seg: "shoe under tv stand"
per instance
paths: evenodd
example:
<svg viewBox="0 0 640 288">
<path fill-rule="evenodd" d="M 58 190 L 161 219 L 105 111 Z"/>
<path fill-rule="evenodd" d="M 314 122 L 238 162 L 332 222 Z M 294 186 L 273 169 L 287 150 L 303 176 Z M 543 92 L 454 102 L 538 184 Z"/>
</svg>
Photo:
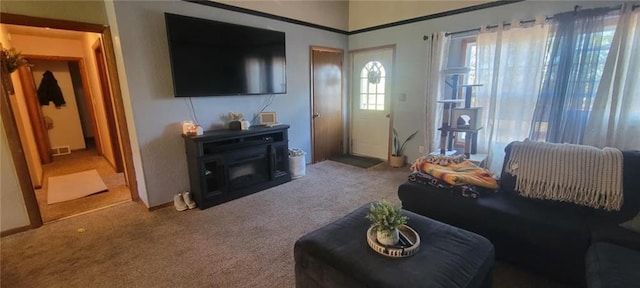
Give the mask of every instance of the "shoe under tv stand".
<svg viewBox="0 0 640 288">
<path fill-rule="evenodd" d="M 291 181 L 288 157 L 288 125 L 281 124 L 273 127 L 260 126 L 252 127 L 247 130 L 218 130 L 206 131 L 202 135 L 184 136 L 191 193 L 200 210 L 245 196 Z"/>
</svg>

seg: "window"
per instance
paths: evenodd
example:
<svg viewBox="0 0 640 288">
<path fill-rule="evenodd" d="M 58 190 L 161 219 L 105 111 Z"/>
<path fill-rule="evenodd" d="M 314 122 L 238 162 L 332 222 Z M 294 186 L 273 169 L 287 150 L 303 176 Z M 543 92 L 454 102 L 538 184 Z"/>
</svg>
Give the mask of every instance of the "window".
<svg viewBox="0 0 640 288">
<path fill-rule="evenodd" d="M 618 16 L 611 16 L 607 17 L 597 16 L 565 20 L 555 26 L 548 40 L 549 44 L 545 59 L 544 81 L 533 118 L 535 125 L 530 136 L 532 140 L 562 143 L 582 144 L 589 118 L 597 115 L 590 115 L 611 46 L 615 32 Z"/>
<path fill-rule="evenodd" d="M 585 33 L 575 39 L 578 44 L 576 48 L 576 52 L 577 56 L 573 58 L 572 71 L 578 71 L 587 67 L 596 69 L 590 69 L 585 72 L 571 72 L 574 73 L 585 73 L 580 77 L 576 77 L 575 81 L 570 84 L 576 95 L 575 99 L 580 99 L 578 101 L 567 103 L 569 110 L 586 112 L 591 111 L 593 103 L 592 98 L 596 91 L 603 74 L 604 68 L 615 32 L 616 28 L 616 18 L 611 17 L 608 21 L 602 32 L 589 34 Z M 546 54 L 544 75 L 550 67 L 559 65 L 558 58 L 554 59 L 550 59 L 551 52 Z M 553 42 L 554 38 L 550 36 L 549 43 Z M 584 41 L 591 41 L 585 45 Z"/>
<path fill-rule="evenodd" d="M 360 109 L 365 110 L 385 110 L 385 92 L 386 74 L 383 65 L 377 61 L 369 61 L 364 67 L 361 72 L 360 81 Z"/>
<path fill-rule="evenodd" d="M 462 83 L 467 85 L 476 84 L 477 66 L 476 67 L 477 59 L 477 49 L 476 37 L 466 38 L 461 41 L 461 54 L 460 56 L 462 60 L 463 66 L 469 68 L 469 72 L 462 77 Z M 455 138 L 455 143 L 454 145 L 456 149 L 464 149 L 467 133 L 456 133 Z M 475 93 L 471 93 L 471 107 L 477 107 Z M 466 92 L 465 89 L 474 89 L 472 88 L 459 88 L 458 95 L 465 95 Z"/>
<path fill-rule="evenodd" d="M 463 43 L 463 51 L 464 55 L 462 55 L 465 63 L 464 67 L 468 67 L 470 69 L 464 83 L 467 84 L 476 84 L 476 68 L 477 56 L 476 49 L 477 47 L 475 38 L 469 39 Z"/>
</svg>

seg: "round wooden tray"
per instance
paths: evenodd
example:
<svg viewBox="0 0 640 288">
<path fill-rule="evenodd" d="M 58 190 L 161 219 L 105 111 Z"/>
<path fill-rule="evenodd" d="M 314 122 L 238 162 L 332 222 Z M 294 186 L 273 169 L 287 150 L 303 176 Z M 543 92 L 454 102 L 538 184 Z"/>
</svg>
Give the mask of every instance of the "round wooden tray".
<svg viewBox="0 0 640 288">
<path fill-rule="evenodd" d="M 382 244 L 377 241 L 376 232 L 373 232 L 371 226 L 367 232 L 367 242 L 370 247 L 375 251 L 383 255 L 396 258 L 405 257 L 413 255 L 419 251 L 420 242 L 420 238 L 418 234 L 415 230 L 410 227 L 406 225 L 402 225 L 402 226 L 398 228 L 410 241 L 414 243 L 412 246 L 407 247 L 391 246 L 387 246 Z"/>
</svg>

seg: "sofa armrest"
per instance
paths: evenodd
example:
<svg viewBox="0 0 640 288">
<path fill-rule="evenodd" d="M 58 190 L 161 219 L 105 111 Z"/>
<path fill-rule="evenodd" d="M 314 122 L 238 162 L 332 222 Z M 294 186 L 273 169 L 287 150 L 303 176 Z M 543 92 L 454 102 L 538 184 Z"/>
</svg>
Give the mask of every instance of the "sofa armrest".
<svg viewBox="0 0 640 288">
<path fill-rule="evenodd" d="M 596 225 L 591 227 L 591 243 L 606 242 L 629 248 L 637 250 L 640 250 L 640 234 L 617 225 L 596 224 Z"/>
</svg>

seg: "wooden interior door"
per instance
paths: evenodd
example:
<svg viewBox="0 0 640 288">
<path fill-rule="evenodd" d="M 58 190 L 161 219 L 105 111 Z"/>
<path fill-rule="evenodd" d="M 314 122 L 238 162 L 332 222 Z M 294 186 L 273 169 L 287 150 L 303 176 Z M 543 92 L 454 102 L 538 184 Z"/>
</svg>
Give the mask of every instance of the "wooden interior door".
<svg viewBox="0 0 640 288">
<path fill-rule="evenodd" d="M 338 49 L 315 47 L 311 47 L 312 85 L 312 123 L 313 163 L 325 160 L 333 156 L 341 155 L 343 152 L 343 99 L 342 95 L 343 87 L 342 74 L 344 51 Z"/>
<path fill-rule="evenodd" d="M 109 87 L 108 77 L 104 55 L 101 43 L 100 43 L 99 39 L 93 47 L 100 81 L 101 92 L 104 105 L 105 114 L 107 121 L 108 131 L 115 163 L 114 162 L 115 169 L 117 173 L 123 172 L 124 168 L 122 158 L 122 152 L 120 148 L 120 144 L 117 129 L 116 116 L 115 118 L 112 96 Z"/>
<path fill-rule="evenodd" d="M 53 161 L 49 136 L 46 127 L 45 129 L 44 117 L 39 103 L 35 81 L 30 67 L 25 65 L 18 68 L 19 77 L 21 82 L 29 117 L 33 131 L 34 136 L 40 158 L 42 164 L 47 164 Z"/>
</svg>

